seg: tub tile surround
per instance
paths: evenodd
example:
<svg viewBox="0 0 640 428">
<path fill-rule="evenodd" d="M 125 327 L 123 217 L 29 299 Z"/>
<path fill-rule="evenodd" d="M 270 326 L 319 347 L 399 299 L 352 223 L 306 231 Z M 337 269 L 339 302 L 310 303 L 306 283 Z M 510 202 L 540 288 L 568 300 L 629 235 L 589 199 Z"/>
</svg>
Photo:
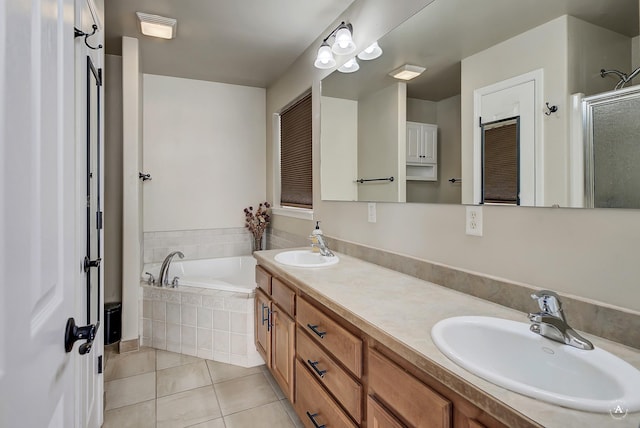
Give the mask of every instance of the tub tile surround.
<svg viewBox="0 0 640 428">
<path fill-rule="evenodd" d="M 254 309 L 254 293 L 240 293 L 183 287 L 175 289 L 163 289 L 141 283 L 141 309 L 140 329 L 141 345 L 153 348 L 245 367 L 253 367 L 264 363 L 253 345 Z"/>
<path fill-rule="evenodd" d="M 526 318 L 522 312 L 408 275 L 354 258 L 341 252 L 339 243 L 333 240 L 333 248 L 341 258 L 340 264 L 321 269 L 305 269 L 286 267 L 275 262 L 274 258 L 278 251 L 267 251 L 254 253 L 260 264 L 284 279 L 296 284 L 301 291 L 325 306 L 385 347 L 429 374 L 449 388 L 462 394 L 473 404 L 490 412 L 508 426 L 536 426 L 574 428 L 589 426 L 637 428 L 640 418 L 640 412 L 628 414 L 624 420 L 617 420 L 606 414 L 598 414 L 562 408 L 509 391 L 472 374 L 454 363 L 438 350 L 430 337 L 430 330 L 437 321 L 450 317 L 464 315 L 484 315 L 525 322 Z M 587 335 L 594 345 L 615 354 L 640 370 L 640 350 L 618 344 L 597 336 Z M 414 272 L 420 271 L 423 267 L 410 263 Z M 378 251 L 370 250 L 369 256 L 379 255 Z M 401 260 L 400 256 L 389 255 L 397 262 Z"/>
<path fill-rule="evenodd" d="M 238 256 L 251 254 L 253 242 L 251 234 L 243 227 L 224 228 L 172 231 L 144 232 L 143 242 L 144 256 L 144 263 L 160 263 L 171 251 L 182 251 L 188 260 Z"/>
<path fill-rule="evenodd" d="M 540 289 L 525 284 L 517 283 L 487 276 L 408 256 L 390 252 L 350 242 L 327 237 L 328 246 L 333 250 L 396 271 L 516 310 L 526 313 L 539 311 L 537 305 L 530 296 Z M 599 302 L 568 295 L 561 294 L 562 303 L 569 325 L 576 329 L 635 348 L 640 349 L 640 313 Z"/>
</svg>

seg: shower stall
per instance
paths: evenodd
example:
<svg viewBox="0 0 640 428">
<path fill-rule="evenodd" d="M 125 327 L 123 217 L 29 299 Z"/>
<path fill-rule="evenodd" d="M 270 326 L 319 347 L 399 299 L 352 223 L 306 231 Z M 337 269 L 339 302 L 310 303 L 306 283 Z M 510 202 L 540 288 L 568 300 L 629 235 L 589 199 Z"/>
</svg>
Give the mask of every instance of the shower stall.
<svg viewBox="0 0 640 428">
<path fill-rule="evenodd" d="M 572 205 L 590 208 L 640 208 L 640 85 L 607 92 L 587 97 L 575 94 L 572 98 L 573 109 L 572 132 L 572 155 L 573 163 L 571 167 Z"/>
</svg>

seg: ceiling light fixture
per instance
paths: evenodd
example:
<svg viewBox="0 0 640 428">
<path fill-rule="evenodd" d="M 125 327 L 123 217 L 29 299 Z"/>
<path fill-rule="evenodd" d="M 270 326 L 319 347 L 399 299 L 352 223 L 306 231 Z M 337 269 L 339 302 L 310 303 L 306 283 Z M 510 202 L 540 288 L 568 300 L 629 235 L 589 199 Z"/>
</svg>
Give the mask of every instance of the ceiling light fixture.
<svg viewBox="0 0 640 428">
<path fill-rule="evenodd" d="M 383 52 L 379 45 L 377 41 L 373 43 L 363 51 L 358 54 L 357 57 L 362 60 L 372 60 L 377 58 L 381 56 Z"/>
<path fill-rule="evenodd" d="M 418 76 L 424 72 L 426 68 L 419 66 L 406 64 L 390 72 L 389 75 L 397 79 L 407 81 L 412 79 Z"/>
<path fill-rule="evenodd" d="M 351 73 L 356 72 L 360 68 L 355 56 L 347 61 L 340 67 L 337 70 L 343 73 Z"/>
<path fill-rule="evenodd" d="M 337 65 L 332 53 L 339 55 L 347 55 L 352 53 L 356 50 L 356 46 L 352 38 L 353 26 L 342 21 L 323 41 L 318 51 L 316 59 L 314 63 L 315 67 L 322 69 L 328 69 Z M 329 48 L 328 40 L 332 37 L 334 37 L 334 43 Z"/>
<path fill-rule="evenodd" d="M 171 39 L 175 38 L 176 34 L 177 20 L 175 19 L 139 12 L 135 12 L 140 22 L 140 27 L 142 34 L 149 36 L 167 39 Z"/>
</svg>

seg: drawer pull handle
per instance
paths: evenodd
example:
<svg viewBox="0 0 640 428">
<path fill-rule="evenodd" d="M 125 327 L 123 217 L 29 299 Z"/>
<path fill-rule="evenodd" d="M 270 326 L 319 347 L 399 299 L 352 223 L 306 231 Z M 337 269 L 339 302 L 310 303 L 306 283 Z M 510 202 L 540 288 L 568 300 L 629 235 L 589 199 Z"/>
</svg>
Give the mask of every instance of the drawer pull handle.
<svg viewBox="0 0 640 428">
<path fill-rule="evenodd" d="M 309 358 L 307 361 L 308 363 L 320 378 L 324 378 L 325 374 L 326 372 L 327 374 L 327 370 L 321 370 L 317 368 L 317 366 L 319 363 L 319 361 L 311 361 Z"/>
<path fill-rule="evenodd" d="M 320 331 L 318 329 L 318 325 L 315 325 L 307 324 L 307 327 L 310 329 L 318 336 L 322 339 L 323 339 L 326 334 L 326 332 Z"/>
<path fill-rule="evenodd" d="M 307 410 L 306 414 L 311 421 L 315 428 L 325 428 L 325 425 L 320 425 L 316 422 L 315 417 L 319 415 L 316 413 L 312 414 L 308 411 Z"/>
<path fill-rule="evenodd" d="M 266 321 L 267 323 L 269 316 L 267 311 L 267 316 L 265 319 L 265 309 L 268 309 L 268 306 L 263 303 L 262 304 L 262 325 L 264 325 Z"/>
</svg>

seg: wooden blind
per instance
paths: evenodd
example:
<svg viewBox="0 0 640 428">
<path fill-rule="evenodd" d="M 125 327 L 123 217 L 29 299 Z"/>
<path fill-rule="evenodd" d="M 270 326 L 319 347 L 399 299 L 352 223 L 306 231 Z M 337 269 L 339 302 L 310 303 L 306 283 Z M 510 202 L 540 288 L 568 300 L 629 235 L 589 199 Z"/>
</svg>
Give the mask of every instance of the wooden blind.
<svg viewBox="0 0 640 428">
<path fill-rule="evenodd" d="M 484 130 L 484 181 L 483 196 L 484 202 L 515 204 L 518 202 L 518 126 L 516 122 L 502 126 Z"/>
<path fill-rule="evenodd" d="M 312 190 L 312 101 L 311 92 L 296 103 L 280 114 L 280 138 L 281 152 L 280 156 L 281 178 L 281 205 L 305 208 L 312 208 L 313 199 Z"/>
</svg>

